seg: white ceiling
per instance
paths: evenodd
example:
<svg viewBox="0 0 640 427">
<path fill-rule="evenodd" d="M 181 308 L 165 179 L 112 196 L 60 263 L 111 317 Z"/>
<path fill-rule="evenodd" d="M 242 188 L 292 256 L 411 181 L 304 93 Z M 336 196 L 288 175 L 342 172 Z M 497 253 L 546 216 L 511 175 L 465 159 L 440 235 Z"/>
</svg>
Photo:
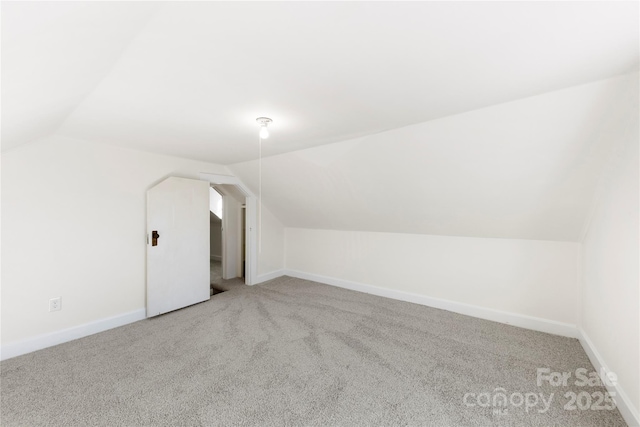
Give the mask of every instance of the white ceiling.
<svg viewBox="0 0 640 427">
<path fill-rule="evenodd" d="M 2 147 L 3 151 L 54 133 L 66 119 L 96 87 L 109 72 L 133 37 L 141 28 L 158 6 L 150 3 L 132 3 L 128 4 L 72 2 L 61 3 L 51 2 L 4 2 L 0 3 L 2 29 L 1 61 Z"/>
<path fill-rule="evenodd" d="M 628 75 L 570 88 L 365 137 L 274 156 L 262 160 L 262 202 L 287 227 L 547 240 L 580 241 L 601 171 L 613 152 L 625 138 L 638 138 L 638 72 Z M 258 193 L 258 163 L 254 160 L 229 166 L 231 171 Z"/>
<path fill-rule="evenodd" d="M 264 146 L 265 156 L 376 133 L 630 72 L 638 66 L 638 2 L 173 2 L 163 3 L 141 2 L 2 3 L 2 142 L 3 150 L 51 133 L 228 165 L 258 157 L 256 116 L 273 117 L 272 136 Z"/>
</svg>

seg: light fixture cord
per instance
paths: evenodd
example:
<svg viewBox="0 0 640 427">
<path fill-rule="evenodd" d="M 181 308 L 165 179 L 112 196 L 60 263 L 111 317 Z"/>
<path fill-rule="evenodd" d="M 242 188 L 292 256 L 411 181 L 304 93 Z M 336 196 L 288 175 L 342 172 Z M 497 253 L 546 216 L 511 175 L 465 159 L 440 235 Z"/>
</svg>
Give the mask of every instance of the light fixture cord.
<svg viewBox="0 0 640 427">
<path fill-rule="evenodd" d="M 259 180 L 258 215 L 258 239 L 259 253 L 261 253 L 262 243 L 262 138 L 259 134 Z"/>
</svg>

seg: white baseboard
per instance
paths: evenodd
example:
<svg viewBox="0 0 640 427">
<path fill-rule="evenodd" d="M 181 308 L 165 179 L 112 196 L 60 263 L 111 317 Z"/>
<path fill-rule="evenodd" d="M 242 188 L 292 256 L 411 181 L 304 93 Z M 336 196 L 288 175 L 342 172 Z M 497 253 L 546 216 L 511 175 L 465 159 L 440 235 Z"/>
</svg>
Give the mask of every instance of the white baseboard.
<svg viewBox="0 0 640 427">
<path fill-rule="evenodd" d="M 3 344 L 0 348 L 0 360 L 4 360 L 21 355 L 84 337 L 141 320 L 146 317 L 146 311 L 144 308 L 111 317 L 98 320 L 81 325 L 18 341 Z"/>
<path fill-rule="evenodd" d="M 594 368 L 599 372 L 602 367 L 608 374 L 609 369 L 587 334 L 573 325 L 524 315 L 496 310 L 392 289 L 378 287 L 366 284 L 293 270 L 283 269 L 258 276 L 255 285 L 285 275 L 393 299 L 414 303 L 520 327 L 579 339 Z M 147 316 L 145 308 L 54 332 L 19 341 L 7 343 L 0 347 L 0 361 L 21 355 L 74 340 L 141 320 Z M 615 393 L 615 402 L 621 414 L 630 427 L 640 427 L 640 414 L 619 384 L 615 386 L 607 386 L 608 391 Z"/>
<path fill-rule="evenodd" d="M 630 427 L 636 427 L 640 426 L 640 415 L 637 408 L 635 408 L 630 399 L 618 383 L 614 386 L 606 385 L 607 390 L 611 393 L 615 393 L 615 397 L 613 399 L 622 416 Z M 579 329 L 580 336 L 579 339 L 581 344 L 589 358 L 592 364 L 599 374 L 602 368 L 606 374 L 611 372 L 594 345 L 584 330 Z"/>
<path fill-rule="evenodd" d="M 293 270 L 285 270 L 284 274 L 289 276 L 318 282 L 343 288 L 375 295 L 432 307 L 479 318 L 552 334 L 575 338 L 579 338 L 579 333 L 575 325 L 520 314 L 492 309 L 413 293 L 385 288 L 331 277 L 324 276 Z"/>
<path fill-rule="evenodd" d="M 218 255 L 210 255 L 210 259 L 213 260 L 218 261 L 222 261 L 222 256 Z"/>
<path fill-rule="evenodd" d="M 253 284 L 257 284 L 265 282 L 282 276 L 285 274 L 284 270 L 280 269 L 281 270 L 278 270 L 263 274 L 258 276 Z"/>
</svg>

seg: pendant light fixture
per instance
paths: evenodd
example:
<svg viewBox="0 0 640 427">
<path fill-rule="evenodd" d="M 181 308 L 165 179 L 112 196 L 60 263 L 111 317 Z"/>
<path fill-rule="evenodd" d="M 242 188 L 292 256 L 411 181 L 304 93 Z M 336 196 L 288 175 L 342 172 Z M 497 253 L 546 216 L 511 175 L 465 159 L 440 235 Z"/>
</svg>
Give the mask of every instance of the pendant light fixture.
<svg viewBox="0 0 640 427">
<path fill-rule="evenodd" d="M 260 130 L 259 135 L 261 139 L 267 139 L 269 136 L 268 126 L 272 121 L 272 119 L 265 117 L 260 117 L 255 120 L 259 123 L 260 127 Z"/>
</svg>

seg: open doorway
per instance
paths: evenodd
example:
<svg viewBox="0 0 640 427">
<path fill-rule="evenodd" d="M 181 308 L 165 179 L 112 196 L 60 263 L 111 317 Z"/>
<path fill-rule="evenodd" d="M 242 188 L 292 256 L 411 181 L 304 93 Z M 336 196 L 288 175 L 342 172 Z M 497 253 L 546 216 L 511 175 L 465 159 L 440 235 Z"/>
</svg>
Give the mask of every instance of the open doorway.
<svg viewBox="0 0 640 427">
<path fill-rule="evenodd" d="M 257 277 L 257 235 L 256 231 L 257 219 L 257 198 L 239 179 L 233 176 L 201 173 L 199 178 L 209 182 L 210 186 L 222 197 L 222 214 L 221 221 L 222 249 L 221 254 L 222 280 L 224 287 L 232 281 L 237 284 L 253 285 Z"/>
<path fill-rule="evenodd" d="M 211 296 L 232 286 L 231 281 L 242 284 L 246 282 L 247 237 L 246 196 L 236 185 L 224 184 L 211 184 L 210 242 Z"/>
<path fill-rule="evenodd" d="M 246 256 L 247 250 L 246 246 L 247 236 L 246 229 L 247 225 L 246 216 L 246 204 L 243 204 L 241 210 L 241 222 L 242 220 L 241 229 L 241 244 L 242 248 L 241 250 L 242 272 L 242 278 L 246 280 Z"/>
<path fill-rule="evenodd" d="M 209 212 L 210 223 L 210 296 L 214 295 L 223 291 L 222 286 L 222 267 L 223 255 L 222 234 L 223 204 L 223 195 L 212 186 L 209 187 L 210 202 L 210 214 Z"/>
</svg>

